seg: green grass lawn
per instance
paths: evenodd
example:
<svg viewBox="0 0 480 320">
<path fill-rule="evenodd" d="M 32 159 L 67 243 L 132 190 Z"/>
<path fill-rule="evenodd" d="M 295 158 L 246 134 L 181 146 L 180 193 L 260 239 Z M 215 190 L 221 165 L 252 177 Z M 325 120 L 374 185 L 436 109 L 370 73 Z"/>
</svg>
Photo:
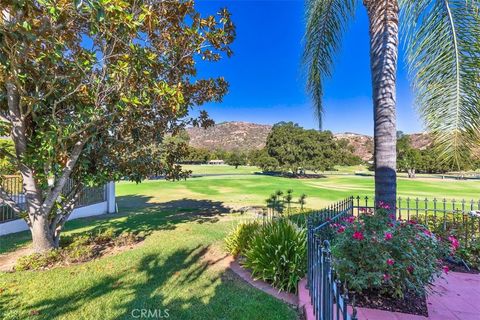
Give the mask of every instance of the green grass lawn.
<svg viewBox="0 0 480 320">
<path fill-rule="evenodd" d="M 168 310 L 170 319 L 296 319 L 296 312 L 285 304 L 248 285 L 227 269 L 223 261 L 227 258 L 223 250 L 223 238 L 234 224 L 243 217 L 231 214 L 223 215 L 220 207 L 215 214 L 200 207 L 195 210 L 167 209 L 160 205 L 147 205 L 133 197 L 132 203 L 125 198 L 123 203 L 144 205 L 134 210 L 123 207 L 128 216 L 106 216 L 101 219 L 83 219 L 69 222 L 67 233 L 80 232 L 90 229 L 112 226 L 119 230 L 144 230 L 148 235 L 144 243 L 130 250 L 83 264 L 43 271 L 30 272 L 0 273 L 0 319 L 133 319 L 132 312 L 137 309 Z"/>
<path fill-rule="evenodd" d="M 351 176 L 328 176 L 316 179 L 294 179 L 256 175 L 233 175 L 231 176 L 211 176 L 192 178 L 185 181 L 170 182 L 166 181 L 147 181 L 138 185 L 134 183 L 123 182 L 118 185 L 117 194 L 122 204 L 124 195 L 136 195 L 136 202 L 146 202 L 163 203 L 167 206 L 174 207 L 184 201 L 214 201 L 226 206 L 238 207 L 248 205 L 263 205 L 266 198 L 277 190 L 293 189 L 294 199 L 303 193 L 307 194 L 307 206 L 311 208 L 320 208 L 332 202 L 353 195 L 373 195 L 374 182 L 373 177 Z M 474 180 L 461 181 L 434 179 L 416 179 L 398 178 L 398 192 L 401 197 L 438 198 L 450 198 L 480 199 L 480 181 Z M 125 202 L 124 206 L 131 206 Z"/>
<path fill-rule="evenodd" d="M 124 182 L 117 184 L 117 193 L 120 213 L 115 215 L 68 221 L 66 233 L 74 233 L 92 229 L 112 226 L 118 230 L 143 231 L 147 233 L 146 241 L 130 250 L 83 264 L 57 268 L 49 271 L 0 273 L 0 319 L 132 319 L 131 311 L 135 309 L 169 309 L 170 319 L 295 319 L 297 315 L 293 309 L 244 283 L 222 264 L 225 254 L 223 250 L 223 238 L 233 226 L 246 217 L 229 213 L 229 208 L 257 204 L 262 205 L 267 197 L 276 190 L 293 189 L 295 198 L 302 193 L 308 194 L 307 207 L 319 208 L 327 204 L 351 195 L 371 195 L 373 191 L 373 177 L 349 176 L 331 176 L 315 179 L 293 179 L 246 174 L 242 175 L 210 176 L 193 178 L 184 181 L 170 182 L 161 180 L 149 181 L 139 184 Z M 399 194 L 403 196 L 462 198 L 479 198 L 480 181 L 465 181 L 422 179 L 409 180 L 401 178 L 398 182 Z M 6 252 L 29 243 L 28 231 L 0 238 L 0 252 Z"/>
</svg>

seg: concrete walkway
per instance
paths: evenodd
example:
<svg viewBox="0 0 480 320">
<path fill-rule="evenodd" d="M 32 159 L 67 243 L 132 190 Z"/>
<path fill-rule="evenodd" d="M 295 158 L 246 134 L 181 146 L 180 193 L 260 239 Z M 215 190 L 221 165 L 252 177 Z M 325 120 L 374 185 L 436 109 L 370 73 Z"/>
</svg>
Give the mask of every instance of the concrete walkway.
<svg viewBox="0 0 480 320">
<path fill-rule="evenodd" d="M 361 320 L 423 320 L 427 319 L 438 320 L 480 320 L 480 274 L 469 274 L 463 273 L 451 272 L 447 275 L 445 275 L 443 279 L 439 279 L 435 282 L 434 291 L 427 299 L 429 317 L 418 316 L 395 312 L 395 313 L 379 310 L 364 308 L 358 308 L 358 319 Z M 313 308 L 310 303 L 309 291 L 305 288 L 306 282 L 304 278 L 299 285 L 299 306 L 304 308 L 307 320 L 314 320 Z"/>
</svg>

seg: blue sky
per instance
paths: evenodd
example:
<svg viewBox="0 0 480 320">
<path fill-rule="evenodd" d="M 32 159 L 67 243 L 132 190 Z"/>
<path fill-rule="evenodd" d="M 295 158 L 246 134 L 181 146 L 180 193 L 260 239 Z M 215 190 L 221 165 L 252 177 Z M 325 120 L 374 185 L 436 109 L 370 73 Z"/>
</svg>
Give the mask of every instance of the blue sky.
<svg viewBox="0 0 480 320">
<path fill-rule="evenodd" d="M 223 75 L 230 84 L 230 91 L 221 103 L 213 103 L 203 106 L 216 122 L 229 121 L 244 121 L 271 124 L 281 121 L 294 121 L 307 128 L 318 128 L 305 86 L 305 75 L 301 66 L 302 44 L 305 23 L 304 14 L 304 0 L 266 0 L 261 1 L 245 0 L 196 0 L 196 8 L 203 13 L 215 13 L 218 8 L 227 7 L 232 14 L 232 18 L 236 26 L 237 37 L 232 47 L 234 51 L 234 56 L 217 63 L 203 64 L 199 65 L 199 75 L 203 77 Z M 326 82 L 324 101 L 326 109 L 323 128 L 335 132 L 354 132 L 368 134 L 373 134 L 373 114 L 371 98 L 371 85 L 369 57 L 368 21 L 364 7 L 360 5 L 355 19 L 351 23 L 343 40 L 342 47 L 335 62 L 334 76 Z M 407 132 L 419 132 L 423 130 L 423 125 L 413 106 L 413 99 L 407 78 L 403 54 L 400 48 L 397 94 L 397 109 L 398 129 Z"/>
</svg>

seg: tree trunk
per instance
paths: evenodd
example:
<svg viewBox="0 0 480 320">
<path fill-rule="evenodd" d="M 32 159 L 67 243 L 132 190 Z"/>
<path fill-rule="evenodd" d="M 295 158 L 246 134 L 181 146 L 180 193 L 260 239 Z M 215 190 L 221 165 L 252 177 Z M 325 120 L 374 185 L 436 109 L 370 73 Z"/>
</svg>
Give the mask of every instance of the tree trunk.
<svg viewBox="0 0 480 320">
<path fill-rule="evenodd" d="M 377 205 L 381 202 L 386 203 L 394 210 L 396 203 L 396 77 L 398 46 L 398 5 L 397 0 L 363 0 L 368 12 L 370 28 L 370 47 L 374 116 L 374 150 L 375 172 L 375 197 Z"/>
<path fill-rule="evenodd" d="M 43 215 L 36 215 L 34 219 L 30 218 L 31 226 L 31 231 L 33 244 L 35 252 L 43 252 L 57 247 L 57 245 L 53 235 L 50 230 L 50 224 L 47 218 Z"/>
</svg>

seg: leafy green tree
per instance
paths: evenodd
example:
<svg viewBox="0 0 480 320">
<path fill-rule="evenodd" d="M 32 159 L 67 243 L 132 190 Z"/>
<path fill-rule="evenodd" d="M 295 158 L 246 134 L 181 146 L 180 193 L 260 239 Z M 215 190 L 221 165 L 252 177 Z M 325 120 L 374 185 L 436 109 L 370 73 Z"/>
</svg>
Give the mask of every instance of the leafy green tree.
<svg viewBox="0 0 480 320">
<path fill-rule="evenodd" d="M 353 166 L 361 164 L 365 162 L 359 157 L 354 154 L 354 146 L 350 145 L 347 139 L 340 139 L 336 141 L 337 146 L 336 149 L 337 151 L 335 157 L 335 164 L 343 166 Z"/>
<path fill-rule="evenodd" d="M 409 137 L 404 135 L 399 139 L 397 141 L 397 159 L 398 169 L 401 171 L 407 172 L 409 178 L 415 178 L 416 171 L 421 163 L 422 158 L 420 150 L 416 149 L 411 146 L 410 139 Z"/>
<path fill-rule="evenodd" d="M 255 165 L 259 167 L 265 172 L 269 172 L 276 171 L 279 167 L 279 163 L 275 158 L 270 156 L 266 153 L 265 154 L 260 157 L 260 158 L 256 160 Z"/>
<path fill-rule="evenodd" d="M 268 156 L 277 160 L 280 169 L 285 172 L 291 172 L 294 174 L 302 174 L 305 170 L 318 171 L 333 170 L 335 165 L 342 161 L 338 160 L 348 151 L 341 150 L 341 146 L 335 140 L 332 133 L 328 131 L 307 130 L 291 122 L 288 123 L 282 122 L 273 126 L 272 130 L 267 138 L 266 149 Z"/>
<path fill-rule="evenodd" d="M 162 142 L 169 133 L 175 135 L 188 124 L 205 126 L 212 123 L 203 111 L 198 119 L 188 118 L 189 108 L 211 101 L 220 101 L 228 86 L 223 78 L 202 78 L 197 74 L 196 61 L 201 59 L 214 62 L 231 55 L 230 44 L 236 35 L 228 10 L 220 10 L 216 16 L 203 17 L 195 11 L 193 1 L 151 1 L 145 0 L 75 1 L 41 1 L 9 1 L 3 2 L 0 20 L 0 136 L 10 135 L 15 147 L 14 154 L 6 148 L 0 148 L 1 154 L 14 162 L 22 177 L 26 203 L 25 210 L 0 188 L 0 197 L 20 215 L 24 216 L 31 231 L 35 250 L 42 251 L 57 247 L 62 229 L 85 185 L 98 185 L 123 178 L 138 182 L 152 174 L 162 174 L 171 179 L 183 177 L 187 174 L 176 164 L 183 155 Z M 68 180 L 74 181 L 74 187 L 68 192 L 63 192 Z"/>
<path fill-rule="evenodd" d="M 233 151 L 229 156 L 227 160 L 227 164 L 232 165 L 230 166 L 235 166 L 236 169 L 240 166 L 248 164 L 247 163 L 247 158 L 246 154 L 240 151 Z"/>
<path fill-rule="evenodd" d="M 189 147 L 188 148 L 187 154 L 183 157 L 181 162 L 184 163 L 199 164 L 203 164 L 207 163 L 211 159 L 215 158 L 209 150 L 201 148 Z"/>
<path fill-rule="evenodd" d="M 12 162 L 10 158 L 4 154 L 0 154 L 0 176 L 6 175 L 10 175 L 14 174 L 18 172 L 16 165 Z M 5 150 L 12 155 L 15 151 L 13 143 L 11 139 L 0 139 L 0 148 L 1 150 Z"/>
<path fill-rule="evenodd" d="M 434 133 L 438 145 L 443 151 L 442 156 L 459 158 L 467 142 L 478 144 L 480 128 L 480 78 L 478 74 L 480 63 L 480 27 L 479 2 L 466 0 L 388 0 L 384 1 L 364 0 L 363 4 L 366 8 L 369 19 L 370 43 L 370 56 L 374 118 L 374 155 L 375 177 L 375 200 L 396 204 L 396 81 L 399 35 L 399 21 L 403 23 L 408 54 L 408 63 L 421 113 L 430 129 Z M 304 56 L 308 74 L 307 85 L 314 101 L 316 112 L 321 123 L 323 109 L 322 98 L 325 78 L 332 75 L 334 56 L 340 46 L 341 36 L 349 20 L 353 18 L 359 0 L 308 0 L 307 6 L 306 46 Z M 399 7 L 403 10 L 400 16 Z"/>
</svg>

